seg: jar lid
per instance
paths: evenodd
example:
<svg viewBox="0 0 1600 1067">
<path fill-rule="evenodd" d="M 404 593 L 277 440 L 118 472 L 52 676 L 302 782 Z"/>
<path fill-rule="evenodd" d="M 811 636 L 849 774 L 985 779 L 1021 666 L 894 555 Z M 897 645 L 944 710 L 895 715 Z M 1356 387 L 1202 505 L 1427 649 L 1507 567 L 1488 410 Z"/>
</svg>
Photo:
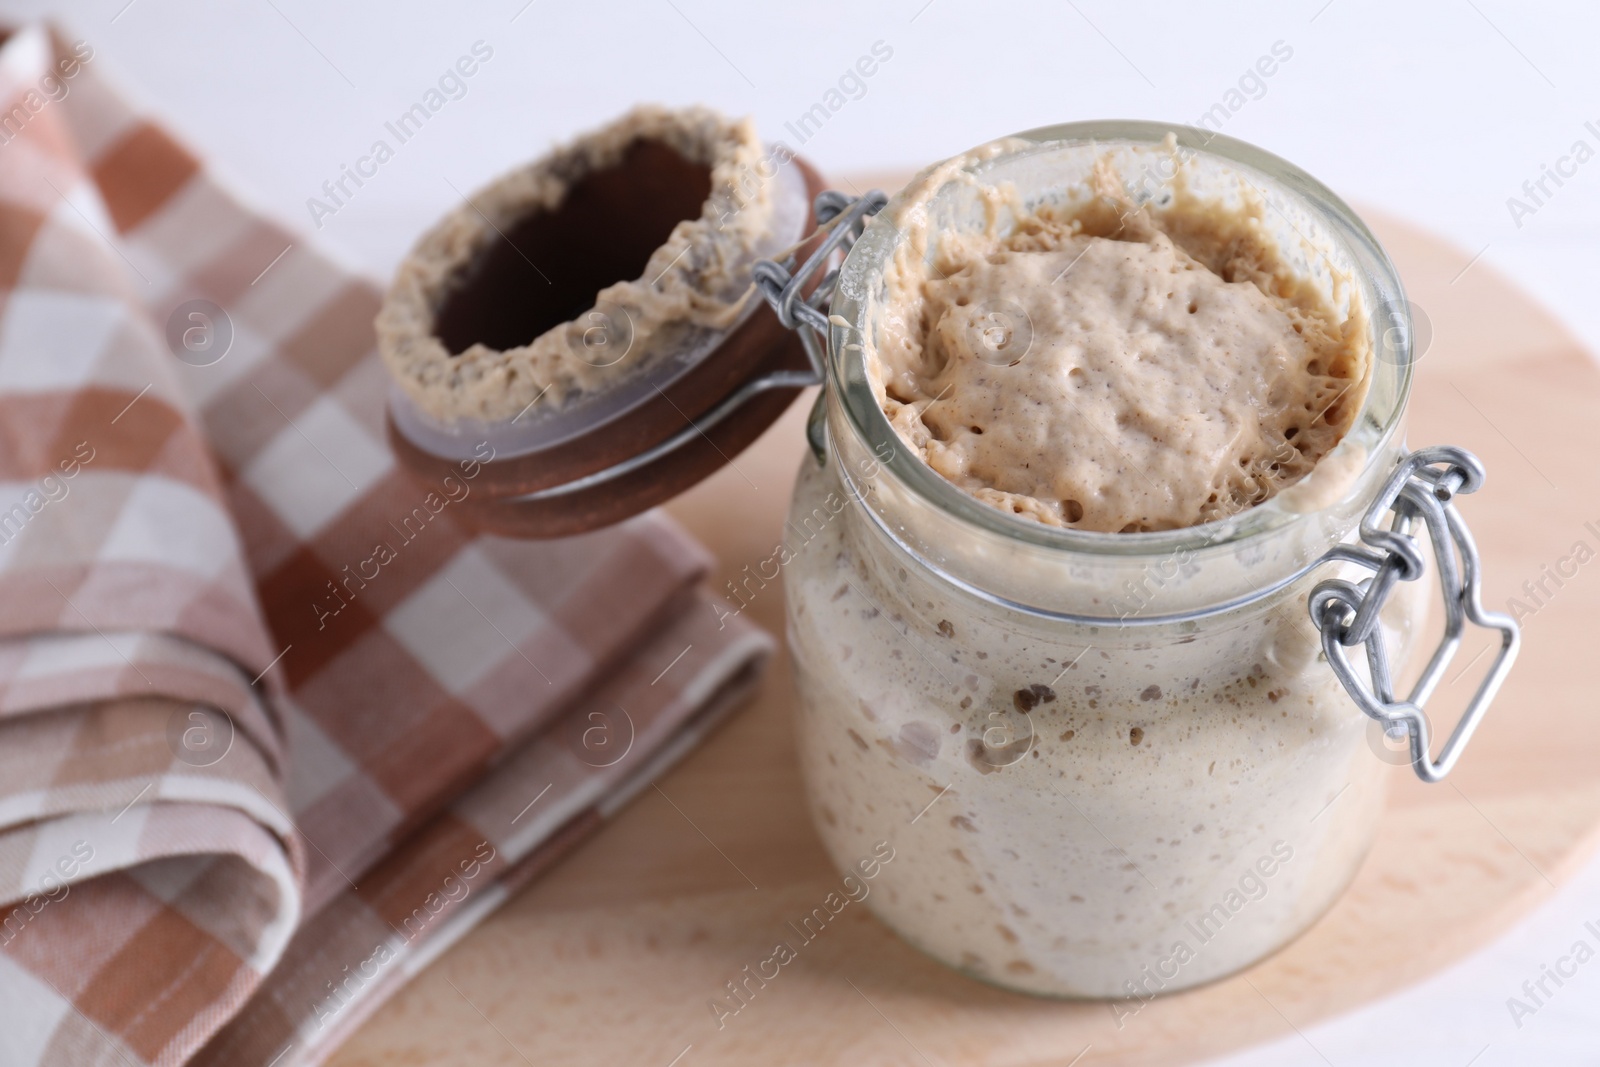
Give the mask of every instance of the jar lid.
<svg viewBox="0 0 1600 1067">
<path fill-rule="evenodd" d="M 490 532 L 527 538 L 560 538 L 616 523 L 668 500 L 728 463 L 778 418 L 816 373 L 801 340 L 760 297 L 752 268 L 758 259 L 782 256 L 807 243 L 818 225 L 813 201 L 825 188 L 817 171 L 782 147 L 762 147 L 749 128 L 700 109 L 642 109 L 487 186 L 424 235 L 398 272 L 378 319 L 379 346 L 393 375 L 386 422 L 391 446 L 408 472 L 425 485 L 473 469 L 472 493 L 457 504 L 467 521 Z"/>
</svg>

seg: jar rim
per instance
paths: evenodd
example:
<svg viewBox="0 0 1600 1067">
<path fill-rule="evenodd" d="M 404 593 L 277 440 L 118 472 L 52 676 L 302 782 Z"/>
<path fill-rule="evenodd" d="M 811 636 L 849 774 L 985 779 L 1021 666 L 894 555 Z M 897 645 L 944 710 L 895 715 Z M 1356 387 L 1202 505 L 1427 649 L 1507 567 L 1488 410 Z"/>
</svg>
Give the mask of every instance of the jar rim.
<svg viewBox="0 0 1600 1067">
<path fill-rule="evenodd" d="M 1216 157 L 1236 170 L 1262 175 L 1317 215 L 1327 231 L 1349 253 L 1366 300 L 1369 329 L 1379 334 L 1379 311 L 1405 328 L 1373 337 L 1369 387 L 1351 428 L 1323 464 L 1340 449 L 1363 448 L 1366 457 L 1343 498 L 1315 509 L 1290 510 L 1280 495 L 1224 518 L 1173 530 L 1113 533 L 1057 527 L 1007 513 L 968 494 L 938 474 L 908 447 L 883 412 L 866 370 L 865 346 L 851 342 L 865 333 L 875 285 L 904 236 L 889 222 L 924 178 L 949 161 L 925 169 L 874 218 L 841 267 L 830 316 L 827 372 L 839 409 L 865 446 L 881 457 L 889 475 L 919 499 L 974 530 L 1043 549 L 1084 556 L 1157 557 L 1194 548 L 1235 547 L 1279 534 L 1295 524 L 1317 524 L 1327 511 L 1350 512 L 1350 502 L 1387 469 L 1412 384 L 1414 355 L 1410 315 L 1399 273 L 1364 221 L 1332 190 L 1290 162 L 1246 142 L 1201 128 L 1140 120 L 1099 120 L 1038 127 L 991 144 L 1017 143 L 1015 149 L 982 154 L 982 166 L 1027 153 L 1088 146 L 1158 148 L 1170 135 L 1181 151 Z M 964 158 L 979 159 L 977 149 Z"/>
</svg>

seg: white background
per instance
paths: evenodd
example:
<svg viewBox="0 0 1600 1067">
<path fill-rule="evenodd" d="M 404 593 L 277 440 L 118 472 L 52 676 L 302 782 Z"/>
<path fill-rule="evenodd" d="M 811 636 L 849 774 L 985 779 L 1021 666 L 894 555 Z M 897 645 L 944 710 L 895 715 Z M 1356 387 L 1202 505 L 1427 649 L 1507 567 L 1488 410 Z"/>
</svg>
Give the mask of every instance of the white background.
<svg viewBox="0 0 1600 1067">
<path fill-rule="evenodd" d="M 346 261 L 383 279 L 419 229 L 489 177 L 641 102 L 702 103 L 755 118 L 764 137 L 798 143 L 786 129 L 880 40 L 893 55 L 802 148 L 805 156 L 833 174 L 920 166 L 1007 132 L 1063 121 L 1119 116 L 1193 123 L 1280 40 L 1293 54 L 1223 128 L 1298 163 L 1350 200 L 1414 220 L 1519 282 L 1600 352 L 1600 308 L 1593 265 L 1600 242 L 1600 159 L 1591 160 L 1518 227 L 1505 202 L 1583 138 L 1600 150 L 1600 7 L 1487 1 L 1301 0 L 1207 6 L 1082 0 L 1054 5 L 952 0 L 765 5 L 707 0 L 497 0 L 475 3 L 284 0 L 85 0 L 0 4 L 10 22 L 51 13 L 97 49 L 95 62 L 221 168 L 246 195 L 297 230 L 312 227 L 306 201 L 368 150 L 384 129 L 480 39 L 494 54 L 442 110 L 323 225 L 317 239 Z M 1517 1029 L 1505 1001 L 1585 934 L 1584 921 L 1600 919 L 1599 863 L 1498 943 L 1433 980 L 1373 1007 L 1224 1062 L 1233 1065 L 1405 1064 L 1409 1067 L 1600 1063 L 1600 961 L 1593 961 Z"/>
</svg>

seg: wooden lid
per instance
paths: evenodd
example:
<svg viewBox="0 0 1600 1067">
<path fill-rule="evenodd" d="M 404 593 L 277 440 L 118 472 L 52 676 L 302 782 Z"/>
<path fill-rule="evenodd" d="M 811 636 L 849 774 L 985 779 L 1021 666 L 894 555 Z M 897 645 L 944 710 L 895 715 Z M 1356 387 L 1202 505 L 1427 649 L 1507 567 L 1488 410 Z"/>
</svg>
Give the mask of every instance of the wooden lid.
<svg viewBox="0 0 1600 1067">
<path fill-rule="evenodd" d="M 662 385 L 643 395 L 637 403 L 573 428 L 550 443 L 482 463 L 469 496 L 459 502 L 460 514 L 479 529 L 511 537 L 552 538 L 577 534 L 619 522 L 670 499 L 720 468 L 754 441 L 789 406 L 801 390 L 787 387 L 760 392 L 721 420 L 688 437 L 684 444 L 625 474 L 575 491 L 526 499 L 527 495 L 561 486 L 625 462 L 674 437 L 713 410 L 746 383 L 773 370 L 809 370 L 810 365 L 798 335 L 782 326 L 758 294 L 752 294 L 753 307 L 732 330 Z M 402 410 L 408 401 L 396 390 L 387 418 L 389 442 L 403 465 L 421 484 L 436 485 L 447 475 L 460 475 L 466 454 L 459 447 L 441 446 L 436 436 L 418 430 L 415 414 Z M 457 301 L 439 318 L 451 331 L 471 333 L 472 324 L 460 321 L 464 316 L 481 315 L 490 329 L 505 316 L 503 302 L 516 298 L 488 261 L 469 284 L 482 290 Z M 794 157 L 806 203 L 802 235 L 813 233 L 816 223 L 811 203 L 825 186 L 814 168 Z M 656 171 L 643 195 L 658 198 L 673 175 Z M 615 239 L 626 244 L 631 238 L 621 233 Z"/>
</svg>

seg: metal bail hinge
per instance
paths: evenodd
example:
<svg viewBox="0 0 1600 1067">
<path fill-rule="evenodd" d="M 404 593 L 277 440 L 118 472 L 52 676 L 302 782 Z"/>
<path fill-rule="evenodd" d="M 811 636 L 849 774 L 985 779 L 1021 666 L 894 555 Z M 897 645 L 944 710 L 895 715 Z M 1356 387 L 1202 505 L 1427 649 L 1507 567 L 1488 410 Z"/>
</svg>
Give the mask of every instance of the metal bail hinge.
<svg viewBox="0 0 1600 1067">
<path fill-rule="evenodd" d="M 819 223 L 817 230 L 775 260 L 758 260 L 753 266 L 754 283 L 784 327 L 797 332 L 815 375 L 815 384 L 825 384 L 826 332 L 829 322 L 828 310 L 844 257 L 864 230 L 869 217 L 878 213 L 887 204 L 888 196 L 876 188 L 854 199 L 832 189 L 819 194 L 814 202 L 814 213 Z M 814 458 L 821 464 L 825 455 L 823 420 L 825 390 L 818 396 L 807 422 L 806 435 Z M 804 263 L 797 266 L 797 257 L 804 244 L 820 236 L 824 238 Z M 803 291 L 816 278 L 809 297 Z"/>
<path fill-rule="evenodd" d="M 838 276 L 839 264 L 833 261 L 836 252 L 847 252 L 865 229 L 867 218 L 881 211 L 889 199 L 883 191 L 875 189 L 853 199 L 833 189 L 819 194 L 814 202 L 814 212 L 819 224 L 816 232 L 775 260 L 758 260 L 753 267 L 755 284 L 786 329 L 797 330 L 803 322 L 824 335 L 828 325 L 828 307 Z M 804 243 L 824 234 L 824 239 L 802 265 L 795 266 L 796 257 Z M 821 271 L 825 271 L 808 297 L 803 294 L 804 289 Z"/>
<path fill-rule="evenodd" d="M 1456 494 L 1475 492 L 1484 482 L 1484 467 L 1473 454 L 1453 446 L 1440 446 L 1415 451 L 1404 458 L 1362 520 L 1359 545 L 1339 545 L 1321 560 L 1353 562 L 1374 571 L 1372 577 L 1358 584 L 1342 579 L 1327 579 L 1311 590 L 1309 612 L 1321 635 L 1323 651 L 1334 672 L 1361 709 L 1389 729 L 1403 728 L 1408 733 L 1413 769 L 1423 781 L 1438 782 L 1451 770 L 1501 685 L 1521 644 L 1519 626 L 1510 616 L 1485 611 L 1480 600 L 1481 562 L 1473 539 L 1453 501 Z M 1425 562 L 1412 532 L 1419 518 L 1427 528 L 1439 573 L 1445 610 L 1445 635 L 1407 699 L 1397 701 L 1378 618 L 1397 581 L 1415 581 L 1425 573 Z M 1423 709 L 1459 646 L 1466 622 L 1501 633 L 1501 647 L 1486 676 L 1434 762 L 1430 756 L 1430 725 Z M 1372 688 L 1355 673 L 1345 649 L 1365 645 Z M 1390 511 L 1393 515 L 1386 528 L 1381 524 Z"/>
</svg>

